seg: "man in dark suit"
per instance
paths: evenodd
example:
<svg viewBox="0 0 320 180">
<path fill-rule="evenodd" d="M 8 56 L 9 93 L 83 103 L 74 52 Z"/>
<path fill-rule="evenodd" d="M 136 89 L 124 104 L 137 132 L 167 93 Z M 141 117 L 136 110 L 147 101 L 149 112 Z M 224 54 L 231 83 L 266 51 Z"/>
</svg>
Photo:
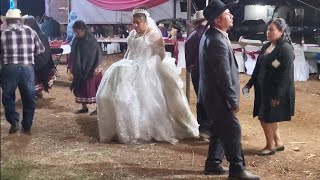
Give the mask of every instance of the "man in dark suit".
<svg viewBox="0 0 320 180">
<path fill-rule="evenodd" d="M 208 27 L 205 27 L 205 26 L 207 22 L 203 15 L 203 10 L 195 12 L 195 17 L 194 19 L 187 22 L 188 24 L 193 26 L 194 30 L 189 36 L 185 43 L 185 57 L 187 69 L 191 74 L 192 81 L 193 85 L 196 95 L 198 95 L 199 83 L 199 45 L 202 34 L 206 29 Z M 211 135 L 210 130 L 211 123 L 207 120 L 205 111 L 204 110 L 203 105 L 198 102 L 196 106 L 197 110 L 197 120 L 199 124 L 199 140 L 205 141 L 209 141 L 210 135 Z"/>
<path fill-rule="evenodd" d="M 245 170 L 245 166 L 241 143 L 241 129 L 236 114 L 239 110 L 240 88 L 239 77 L 237 69 L 237 65 L 231 48 L 229 39 L 226 31 L 233 26 L 233 17 L 228 8 L 230 4 L 225 4 L 219 0 L 214 0 L 205 8 L 203 13 L 210 27 L 204 34 L 201 39 L 199 47 L 200 84 L 199 85 L 199 102 L 203 104 L 209 120 L 213 121 L 212 134 L 209 145 L 208 156 L 205 165 L 205 174 L 226 174 L 228 171 L 221 165 L 224 155 L 230 163 L 229 172 L 229 179 L 260 179 L 259 176 L 254 175 Z"/>
</svg>

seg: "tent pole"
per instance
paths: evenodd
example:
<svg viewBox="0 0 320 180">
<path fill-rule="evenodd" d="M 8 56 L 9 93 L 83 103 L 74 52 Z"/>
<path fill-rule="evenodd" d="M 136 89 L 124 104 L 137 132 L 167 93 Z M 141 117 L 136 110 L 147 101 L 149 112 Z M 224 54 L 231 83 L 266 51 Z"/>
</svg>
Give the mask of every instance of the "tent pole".
<svg viewBox="0 0 320 180">
<path fill-rule="evenodd" d="M 186 96 L 189 103 L 190 101 L 190 86 L 191 76 L 190 72 L 188 72 L 187 68 L 189 67 L 186 67 Z M 191 12 L 192 4 L 192 0 L 187 0 L 187 20 L 191 20 L 191 16 L 192 10 Z M 187 30 L 187 35 L 189 36 L 191 32 L 191 28 L 188 24 L 187 26 L 188 27 Z"/>
<path fill-rule="evenodd" d="M 68 11 L 67 17 L 67 21 L 66 21 L 68 25 L 69 21 L 69 17 L 70 19 L 69 15 L 70 17 L 71 7 L 71 0 L 68 0 L 67 4 L 68 3 L 67 5 L 68 9 L 67 13 Z"/>
<path fill-rule="evenodd" d="M 68 0 L 68 14 L 70 14 L 71 10 L 71 0 Z"/>
<path fill-rule="evenodd" d="M 177 4 L 176 6 L 177 0 L 174 0 L 174 4 L 173 13 L 173 18 L 176 19 L 176 12 Z"/>
</svg>

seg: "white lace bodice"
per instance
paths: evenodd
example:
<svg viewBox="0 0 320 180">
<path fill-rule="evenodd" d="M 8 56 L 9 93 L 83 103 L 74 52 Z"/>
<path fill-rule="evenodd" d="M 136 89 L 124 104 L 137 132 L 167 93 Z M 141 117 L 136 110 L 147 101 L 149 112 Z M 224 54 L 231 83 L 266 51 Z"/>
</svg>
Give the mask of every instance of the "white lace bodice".
<svg viewBox="0 0 320 180">
<path fill-rule="evenodd" d="M 162 38 L 158 31 L 151 29 L 151 30 L 142 36 L 138 36 L 136 31 L 134 30 L 132 31 L 128 37 L 128 48 L 129 50 L 127 58 L 136 61 L 142 60 L 146 60 L 151 59 L 147 57 L 155 56 L 159 56 L 160 58 L 160 54 L 164 52 L 164 46 L 161 42 Z"/>
</svg>

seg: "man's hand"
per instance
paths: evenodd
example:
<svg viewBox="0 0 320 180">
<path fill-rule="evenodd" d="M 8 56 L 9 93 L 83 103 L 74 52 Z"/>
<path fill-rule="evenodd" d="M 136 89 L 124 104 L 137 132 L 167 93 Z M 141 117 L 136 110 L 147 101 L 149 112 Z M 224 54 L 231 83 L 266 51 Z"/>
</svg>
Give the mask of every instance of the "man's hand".
<svg viewBox="0 0 320 180">
<path fill-rule="evenodd" d="M 235 106 L 237 107 L 233 107 L 231 110 L 231 112 L 236 113 L 240 112 L 239 111 L 239 106 Z"/>
<path fill-rule="evenodd" d="M 280 102 L 279 99 L 272 99 L 271 102 L 271 106 L 274 107 L 278 106 Z"/>
<path fill-rule="evenodd" d="M 94 75 L 98 75 L 101 70 L 101 68 L 99 67 L 97 67 L 94 72 Z"/>
<path fill-rule="evenodd" d="M 192 71 L 194 67 L 194 65 L 190 65 L 188 69 L 189 72 L 193 72 Z"/>
<path fill-rule="evenodd" d="M 246 84 L 242 89 L 243 96 L 244 94 L 247 99 L 249 96 L 250 89 Z"/>
<path fill-rule="evenodd" d="M 70 69 L 67 69 L 67 73 L 68 77 L 67 79 L 70 81 L 73 81 L 73 74 L 72 74 Z"/>
</svg>

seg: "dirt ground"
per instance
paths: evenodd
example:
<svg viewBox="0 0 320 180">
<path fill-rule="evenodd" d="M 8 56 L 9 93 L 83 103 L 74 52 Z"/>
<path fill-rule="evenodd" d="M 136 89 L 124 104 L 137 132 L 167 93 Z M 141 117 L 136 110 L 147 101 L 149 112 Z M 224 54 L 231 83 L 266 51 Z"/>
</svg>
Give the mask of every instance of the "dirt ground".
<svg viewBox="0 0 320 180">
<path fill-rule="evenodd" d="M 76 115 L 72 113 L 81 107 L 74 102 L 74 97 L 69 88 L 70 83 L 67 79 L 65 65 L 58 65 L 59 75 L 49 93 L 44 93 L 44 98 L 36 101 L 36 111 L 31 136 L 20 134 L 8 135 L 9 124 L 5 121 L 3 108 L 1 105 L 1 179 L 28 179 L 32 180 L 37 179 L 47 180 L 52 179 L 226 179 L 228 176 L 203 176 L 204 163 L 207 153 L 208 143 L 195 140 L 188 140 L 182 141 L 175 145 L 161 142 L 152 142 L 145 144 L 135 145 L 119 144 L 115 143 L 105 144 L 98 142 L 98 130 L 96 116 L 82 115 Z M 261 127 L 257 119 L 252 119 L 253 97 L 252 91 L 250 98 L 241 97 L 241 104 L 238 116 L 241 122 L 242 130 L 242 141 L 247 167 L 251 171 L 259 175 L 266 180 L 282 179 L 291 180 L 320 179 L 320 81 L 314 75 L 310 80 L 303 82 L 296 82 L 296 106 L 295 115 L 292 121 L 280 124 L 282 137 L 285 144 L 286 150 L 269 157 L 259 157 L 254 154 L 265 146 L 265 141 Z M 121 58 L 120 54 L 106 57 L 103 65 L 106 69 L 113 62 Z M 191 86 L 191 95 L 190 106 L 195 115 L 196 97 Z M 249 76 L 241 74 L 241 82 L 242 86 L 248 80 Z M 17 94 L 17 103 L 18 111 L 21 112 L 21 99 Z M 180 76 L 185 80 L 185 70 Z M 91 104 L 90 111 L 94 110 L 95 106 Z"/>
</svg>

